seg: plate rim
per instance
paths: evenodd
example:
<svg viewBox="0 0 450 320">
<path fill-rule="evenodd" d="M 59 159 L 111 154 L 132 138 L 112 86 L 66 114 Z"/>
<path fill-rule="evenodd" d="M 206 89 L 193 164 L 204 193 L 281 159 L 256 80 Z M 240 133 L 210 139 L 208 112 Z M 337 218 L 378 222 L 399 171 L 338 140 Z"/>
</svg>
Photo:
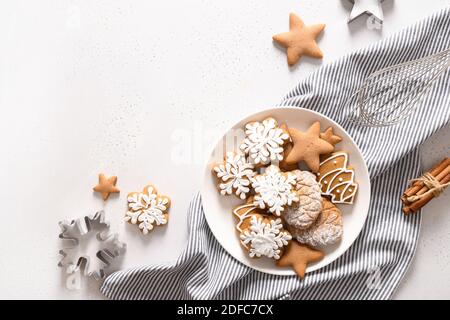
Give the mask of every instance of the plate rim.
<svg viewBox="0 0 450 320">
<path fill-rule="evenodd" d="M 363 222 L 355 237 L 344 251 L 326 264 L 319 267 L 316 265 L 307 268 L 306 273 L 317 271 L 329 265 L 337 260 L 349 250 L 360 235 L 367 221 L 368 214 L 370 209 L 371 195 L 371 186 L 370 173 L 367 166 L 366 160 L 358 145 L 350 134 L 337 122 L 326 115 L 316 111 L 302 107 L 292 106 L 276 106 L 272 107 L 264 108 L 240 118 L 240 120 L 233 122 L 233 125 L 229 126 L 212 144 L 208 149 L 207 155 L 203 165 L 202 176 L 202 183 L 200 193 L 202 200 L 202 205 L 206 221 L 211 232 L 216 240 L 224 250 L 238 262 L 255 270 L 268 274 L 283 276 L 288 276 L 297 275 L 293 269 L 287 270 L 280 268 L 279 272 L 274 271 L 248 263 L 236 257 L 234 253 L 227 249 L 222 243 L 216 235 L 206 212 L 203 199 L 206 197 L 206 187 L 205 178 L 208 173 L 210 174 L 209 162 L 210 158 L 218 143 L 223 137 L 239 123 L 245 121 L 252 121 L 248 118 L 256 117 L 260 114 L 270 111 L 280 110 L 284 109 L 297 111 L 302 110 L 327 119 L 344 132 L 348 136 L 358 152 L 362 160 L 362 166 L 368 178 L 368 186 L 367 190 L 368 196 L 368 203 Z"/>
</svg>

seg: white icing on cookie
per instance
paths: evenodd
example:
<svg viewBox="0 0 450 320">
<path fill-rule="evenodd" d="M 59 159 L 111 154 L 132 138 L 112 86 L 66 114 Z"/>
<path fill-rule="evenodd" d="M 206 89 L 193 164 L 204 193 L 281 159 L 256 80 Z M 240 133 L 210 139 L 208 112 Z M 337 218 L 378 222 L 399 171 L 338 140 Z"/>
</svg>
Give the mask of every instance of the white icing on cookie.
<svg viewBox="0 0 450 320">
<path fill-rule="evenodd" d="M 267 168 L 263 174 L 259 175 L 252 179 L 252 185 L 255 191 L 254 204 L 263 209 L 267 208 L 273 215 L 280 216 L 285 206 L 290 206 L 294 202 L 300 201 L 299 200 L 298 196 L 294 189 L 297 180 L 295 175 L 291 173 L 282 173 L 277 166 L 272 165 Z"/>
<path fill-rule="evenodd" d="M 216 175 L 223 183 L 219 184 L 220 193 L 223 195 L 229 195 L 234 192 L 240 199 L 245 199 L 250 191 L 251 178 L 255 176 L 254 165 L 248 162 L 243 154 L 236 154 L 232 152 L 228 152 L 225 158 L 225 162 L 214 167 L 213 169 Z"/>
<path fill-rule="evenodd" d="M 259 257 L 264 256 L 278 260 L 280 258 L 281 248 L 287 245 L 292 238 L 289 232 L 285 231 L 281 231 L 283 227 L 281 219 L 276 219 L 272 220 L 268 223 L 264 223 L 262 218 L 257 218 L 256 216 L 252 216 L 249 229 L 244 231 L 240 236 L 242 244 L 248 248 L 250 257 Z"/>
<path fill-rule="evenodd" d="M 153 229 L 154 225 L 164 225 L 168 223 L 165 215 L 168 208 L 169 200 L 167 197 L 157 195 L 156 190 L 151 186 L 147 186 L 143 193 L 134 193 L 127 198 L 129 211 L 126 214 L 124 220 L 133 224 L 137 224 L 144 234 L 146 234 Z"/>
<path fill-rule="evenodd" d="M 336 158 L 344 156 L 344 162 L 341 168 L 337 168 L 326 173 L 322 175 L 318 175 L 320 184 L 326 186 L 326 190 L 321 194 L 331 196 L 332 203 L 339 203 L 352 204 L 357 190 L 357 185 L 354 181 L 354 171 L 347 168 L 348 161 L 348 157 L 347 153 L 343 152 L 338 152 L 320 163 L 320 166 L 332 160 L 333 160 L 333 163 L 337 163 Z M 350 194 L 344 197 L 339 201 L 334 193 L 335 190 L 337 194 L 345 194 L 348 188 L 353 186 L 354 188 L 349 190 Z M 351 176 L 350 180 L 346 181 L 343 181 L 342 177 L 336 178 L 342 173 L 349 173 Z M 337 178 L 339 183 L 332 187 L 332 186 Z M 341 186 L 345 186 L 343 190 L 338 190 L 336 189 Z M 329 180 L 325 179 L 328 177 L 332 178 Z"/>
<path fill-rule="evenodd" d="M 295 188 L 299 197 L 299 202 L 287 208 L 283 216 L 287 224 L 291 227 L 297 229 L 304 229 L 309 227 L 318 217 L 322 209 L 321 185 L 316 180 L 315 175 L 307 171 L 295 170 L 291 172 L 296 175 L 297 181 Z"/>
<path fill-rule="evenodd" d="M 238 225 L 237 223 L 236 228 L 239 232 L 243 232 L 243 230 L 241 228 L 242 223 L 247 219 L 250 218 L 251 214 L 257 207 L 253 204 L 245 204 L 235 208 L 233 211 L 233 213 L 239 220 Z M 242 209 L 246 209 L 246 210 L 241 216 L 239 213 L 240 209 L 241 211 Z"/>
<path fill-rule="evenodd" d="M 250 161 L 255 164 L 268 164 L 272 161 L 279 161 L 283 160 L 283 145 L 289 138 L 289 136 L 283 129 L 279 128 L 276 120 L 272 118 L 268 118 L 260 122 L 254 122 L 248 123 L 245 127 L 245 131 L 246 137 L 239 148 L 249 155 Z"/>
</svg>

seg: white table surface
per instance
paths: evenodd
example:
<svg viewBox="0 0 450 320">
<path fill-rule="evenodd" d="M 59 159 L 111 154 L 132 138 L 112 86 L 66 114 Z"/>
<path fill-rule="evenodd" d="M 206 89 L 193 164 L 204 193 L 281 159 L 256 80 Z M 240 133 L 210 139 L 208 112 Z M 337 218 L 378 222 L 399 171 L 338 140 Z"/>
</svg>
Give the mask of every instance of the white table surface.
<svg viewBox="0 0 450 320">
<path fill-rule="evenodd" d="M 66 290 L 61 270 L 56 267 L 59 247 L 57 221 L 77 217 L 104 208 L 113 228 L 129 246 L 121 267 L 126 267 L 175 260 L 180 253 L 187 239 L 186 212 L 190 200 L 200 186 L 203 159 L 210 143 L 228 126 L 246 115 L 276 103 L 300 80 L 321 65 L 357 48 L 365 46 L 449 4 L 450 0 L 388 0 L 384 1 L 385 21 L 383 30 L 368 30 L 365 16 L 349 26 L 346 21 L 350 6 L 347 0 L 256 0 L 110 1 L 43 0 L 39 1 L 0 1 L 0 131 L 0 198 L 2 205 L 0 231 L 0 298 L 101 298 L 96 284 L 92 282 L 78 291 Z M 423 227 L 416 257 L 408 273 L 394 298 L 450 298 L 450 214 L 450 196 L 448 192 L 424 209 Z M 123 222 L 127 192 L 138 191 L 150 181 L 173 200 L 169 226 L 143 238 L 134 227 Z M 288 30 L 288 13 L 297 12 L 308 24 L 322 22 L 328 26 L 318 41 L 325 55 L 323 62 L 306 58 L 294 68 L 288 69 L 284 52 L 272 44 L 271 35 Z M 122 194 L 105 203 L 91 192 L 99 172 L 118 175 Z M 423 147 L 423 163 L 428 166 L 448 154 L 450 128 L 445 128 Z"/>
</svg>

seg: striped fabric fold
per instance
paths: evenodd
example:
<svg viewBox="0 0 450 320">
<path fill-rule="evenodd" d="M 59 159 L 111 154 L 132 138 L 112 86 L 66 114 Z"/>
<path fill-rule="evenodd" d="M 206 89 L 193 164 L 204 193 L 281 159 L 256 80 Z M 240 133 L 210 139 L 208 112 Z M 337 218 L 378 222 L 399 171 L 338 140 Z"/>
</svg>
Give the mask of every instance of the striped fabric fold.
<svg viewBox="0 0 450 320">
<path fill-rule="evenodd" d="M 419 234 L 421 219 L 420 214 L 406 216 L 401 213 L 400 195 L 408 180 L 420 174 L 419 146 L 424 140 L 450 121 L 450 72 L 447 72 L 436 81 L 410 118 L 395 126 L 379 128 L 360 127 L 342 116 L 347 112 L 345 104 L 352 93 L 360 87 L 365 78 L 373 72 L 382 68 L 433 54 L 450 47 L 450 7 L 445 9 L 373 45 L 345 56 L 337 61 L 323 66 L 293 89 L 283 100 L 280 106 L 295 106 L 307 108 L 320 112 L 340 123 L 352 136 L 362 151 L 370 172 L 372 187 L 372 198 L 367 221 L 359 237 L 346 253 L 330 265 L 307 275 L 303 281 L 295 276 L 278 276 L 261 273 L 245 266 L 230 256 L 220 245 L 211 233 L 205 219 L 200 195 L 195 196 L 188 210 L 189 239 L 186 248 L 176 262 L 169 264 L 143 266 L 113 273 L 102 283 L 101 292 L 107 297 L 113 299 L 389 299 L 404 275 L 414 255 Z"/>
</svg>

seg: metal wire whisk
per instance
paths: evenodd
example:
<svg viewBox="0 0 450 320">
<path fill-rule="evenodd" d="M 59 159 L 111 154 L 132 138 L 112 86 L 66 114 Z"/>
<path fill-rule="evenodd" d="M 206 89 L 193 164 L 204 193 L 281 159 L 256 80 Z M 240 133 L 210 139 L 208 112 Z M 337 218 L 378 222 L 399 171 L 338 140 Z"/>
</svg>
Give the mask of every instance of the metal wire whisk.
<svg viewBox="0 0 450 320">
<path fill-rule="evenodd" d="M 376 127 L 393 125 L 407 118 L 414 111 L 418 104 L 417 102 L 421 97 L 431 86 L 450 66 L 450 48 L 436 54 L 408 62 L 385 68 L 370 75 L 364 82 L 361 88 L 351 96 L 347 104 L 353 107 L 351 120 L 363 125 Z"/>
</svg>

